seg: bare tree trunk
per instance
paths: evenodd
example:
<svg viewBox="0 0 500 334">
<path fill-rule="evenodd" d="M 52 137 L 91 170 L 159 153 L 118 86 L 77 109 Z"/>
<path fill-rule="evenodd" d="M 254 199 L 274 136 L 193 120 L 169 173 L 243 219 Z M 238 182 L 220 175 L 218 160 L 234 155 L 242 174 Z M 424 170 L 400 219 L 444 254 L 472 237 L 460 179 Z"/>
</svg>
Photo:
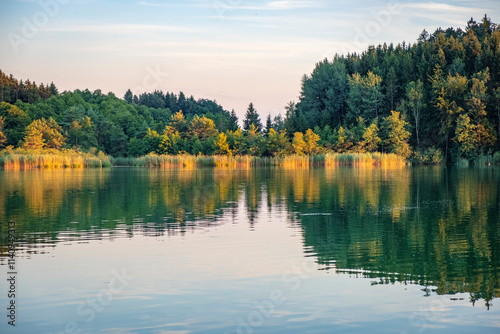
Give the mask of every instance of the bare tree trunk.
<svg viewBox="0 0 500 334">
<path fill-rule="evenodd" d="M 415 121 L 415 125 L 417 141 L 417 146 L 419 146 L 420 145 L 419 140 L 419 112 L 415 112 L 414 115 Z"/>
<path fill-rule="evenodd" d="M 448 132 L 446 135 L 446 140 L 445 155 L 445 160 L 447 163 L 448 159 L 447 161 L 448 147 Z"/>
</svg>

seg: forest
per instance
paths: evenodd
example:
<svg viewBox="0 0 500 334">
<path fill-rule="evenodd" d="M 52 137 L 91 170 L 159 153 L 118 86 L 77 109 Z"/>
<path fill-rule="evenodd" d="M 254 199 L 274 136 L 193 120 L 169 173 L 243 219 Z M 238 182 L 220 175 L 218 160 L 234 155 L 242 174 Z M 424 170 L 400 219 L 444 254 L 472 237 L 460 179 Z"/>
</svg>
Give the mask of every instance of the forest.
<svg viewBox="0 0 500 334">
<path fill-rule="evenodd" d="M 498 138 L 500 130 L 500 28 L 486 14 L 479 23 L 470 18 L 464 30 L 457 28 L 438 29 L 432 33 L 423 30 L 414 43 L 385 44 L 371 47 L 359 54 L 335 55 L 332 60 L 325 59 L 317 63 L 312 73 L 302 77 L 299 100 L 286 104 L 283 116 L 267 116 L 264 121 L 251 102 L 241 123 L 234 110 L 227 111 L 215 101 L 162 91 L 146 92 L 136 96 L 129 89 L 121 99 L 111 92 L 80 90 L 59 92 L 55 84 L 38 84 L 29 80 L 20 80 L 0 70 L 0 150 L 6 152 L 50 149 L 54 150 L 71 149 L 80 152 L 101 152 L 114 157 L 140 157 L 153 153 L 159 155 L 212 155 L 272 157 L 334 153 L 392 153 L 418 164 L 456 163 L 462 161 L 487 161 L 500 162 L 500 144 Z"/>
</svg>

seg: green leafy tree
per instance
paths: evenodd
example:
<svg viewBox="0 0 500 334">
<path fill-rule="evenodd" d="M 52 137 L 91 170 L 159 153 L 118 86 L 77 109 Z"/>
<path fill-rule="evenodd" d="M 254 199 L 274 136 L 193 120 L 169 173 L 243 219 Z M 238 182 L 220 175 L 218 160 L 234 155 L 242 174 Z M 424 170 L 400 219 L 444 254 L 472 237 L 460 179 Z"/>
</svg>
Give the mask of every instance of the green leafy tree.
<svg viewBox="0 0 500 334">
<path fill-rule="evenodd" d="M 112 123 L 101 111 L 95 110 L 91 108 L 91 109 L 87 111 L 88 116 L 90 117 L 94 125 L 97 139 L 97 143 L 98 147 L 104 151 L 109 154 L 110 153 L 109 148 L 110 150 L 109 139 L 110 131 Z"/>
<path fill-rule="evenodd" d="M 203 144 L 197 136 L 196 136 L 189 138 L 189 153 L 197 155 L 203 152 L 204 151 L 204 147 Z"/>
<path fill-rule="evenodd" d="M 138 157 L 144 155 L 144 141 L 139 139 L 135 137 L 134 137 L 129 140 L 128 147 L 128 154 L 129 156 Z"/>
<path fill-rule="evenodd" d="M 263 137 L 261 133 L 259 132 L 257 127 L 252 123 L 251 123 L 246 135 L 245 139 L 247 152 L 251 155 L 256 156 L 260 156 L 264 153 L 265 147 L 265 142 Z"/>
<path fill-rule="evenodd" d="M 233 155 L 236 155 L 243 154 L 247 153 L 246 143 L 243 132 L 239 127 L 237 130 L 233 131 L 227 131 L 226 134 L 227 139 L 229 146 L 230 149 Z"/>
<path fill-rule="evenodd" d="M 381 83 L 382 81 L 381 77 L 370 71 L 365 77 L 357 73 L 353 74 L 349 79 L 349 85 L 350 89 L 349 93 L 349 97 L 347 101 L 350 111 L 348 118 L 353 121 L 360 116 L 368 120 L 371 120 L 379 116 L 383 101 L 383 94 L 381 90 Z"/>
<path fill-rule="evenodd" d="M 85 107 L 82 105 L 78 105 L 80 106 L 66 108 L 63 113 L 62 115 L 62 119 L 61 124 L 65 130 L 69 132 L 70 129 L 73 125 L 75 121 L 79 121 L 80 120 L 85 116 L 86 112 Z"/>
<path fill-rule="evenodd" d="M 211 137 L 207 139 L 208 140 L 202 142 L 203 149 L 202 153 L 206 155 L 211 155 L 215 154 L 215 145 L 217 138 L 218 137 Z M 185 148 L 185 144 L 184 142 L 184 146 Z"/>
<path fill-rule="evenodd" d="M 82 127 L 79 122 L 75 120 L 70 126 L 67 137 L 68 137 L 68 144 L 75 146 L 78 146 L 78 142 L 81 136 L 80 136 L 82 129 Z"/>
<path fill-rule="evenodd" d="M 16 106 L 5 102 L 0 102 L 0 117 L 3 117 L 4 123 L 4 130 L 3 132 L 7 139 L 6 145 L 17 145 L 24 135 L 26 127 L 32 122 L 31 118 L 25 111 L 20 109 Z"/>
<path fill-rule="evenodd" d="M 269 155 L 280 157 L 286 155 L 290 149 L 290 145 L 289 140 L 284 130 L 278 133 L 272 128 L 271 128 L 268 135 L 266 145 L 266 150 Z"/>
<path fill-rule="evenodd" d="M 328 125 L 324 126 L 326 127 L 321 128 L 317 125 L 314 129 L 314 132 L 320 136 L 320 140 L 318 141 L 318 145 L 324 147 L 328 149 L 333 149 L 333 145 L 335 141 L 335 135 L 333 129 Z"/>
<path fill-rule="evenodd" d="M 352 140 L 354 144 L 353 151 L 360 152 L 365 152 L 365 150 L 363 146 L 363 134 L 365 133 L 366 129 L 366 122 L 363 117 L 361 117 L 361 116 L 357 118 L 357 125 L 351 128 L 350 132 L 352 136 Z"/>
<path fill-rule="evenodd" d="M 385 135 L 384 145 L 390 153 L 394 153 L 400 156 L 407 158 L 411 155 L 411 150 L 409 145 L 408 140 L 410 136 L 410 132 L 406 128 L 408 124 L 401 116 L 399 112 L 395 111 L 391 111 L 391 115 L 384 118 L 382 122 L 382 128 Z"/>
<path fill-rule="evenodd" d="M 97 140 L 95 131 L 95 127 L 91 120 L 89 116 L 85 116 L 84 118 L 79 121 L 74 120 L 68 132 L 68 143 L 73 145 L 78 146 L 84 149 L 89 149 L 93 147 L 98 147 Z"/>
<path fill-rule="evenodd" d="M 112 156 L 126 156 L 127 154 L 128 143 L 128 139 L 124 132 L 122 128 L 118 125 L 113 124 L 110 130 L 110 135 L 109 139 L 110 149 L 109 151 Z"/>
<path fill-rule="evenodd" d="M 315 68 L 310 76 L 306 75 L 302 78 L 302 84 L 299 103 L 297 105 L 297 114 L 289 113 L 289 107 L 296 107 L 290 104 L 287 109 L 287 115 L 286 119 L 290 122 L 295 123 L 291 126 L 287 124 L 286 129 L 291 133 L 302 131 L 306 131 L 307 128 L 311 128 L 328 125 L 336 127 L 341 123 L 346 113 L 346 100 L 349 88 L 348 83 L 348 71 L 344 59 L 336 56 L 331 63 L 326 59 L 316 64 Z"/>
<path fill-rule="evenodd" d="M 148 128 L 146 136 L 143 138 L 144 148 L 143 154 L 147 154 L 153 152 L 157 152 L 159 149 L 160 144 L 162 141 L 162 136 L 161 136 L 154 130 L 150 130 L 152 129 Z"/>
<path fill-rule="evenodd" d="M 159 153 L 164 154 L 170 154 L 175 155 L 185 151 L 185 141 L 182 137 L 180 133 L 177 131 L 172 134 L 168 135 L 165 133 L 161 136 L 162 140 L 159 146 Z"/>
</svg>

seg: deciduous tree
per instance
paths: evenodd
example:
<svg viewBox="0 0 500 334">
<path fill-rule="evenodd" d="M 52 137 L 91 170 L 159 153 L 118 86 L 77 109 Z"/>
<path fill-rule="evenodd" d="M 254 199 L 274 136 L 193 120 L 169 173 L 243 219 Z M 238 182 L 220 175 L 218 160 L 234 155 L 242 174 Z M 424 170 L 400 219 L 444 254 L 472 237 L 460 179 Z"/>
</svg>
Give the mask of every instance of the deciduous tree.
<svg viewBox="0 0 500 334">
<path fill-rule="evenodd" d="M 408 158 L 411 154 L 411 150 L 409 145 L 408 140 L 410 136 L 410 132 L 405 128 L 408 124 L 401 116 L 399 112 L 395 111 L 391 111 L 391 115 L 384 118 L 382 122 L 382 128 L 384 132 L 385 136 L 384 145 L 390 153 L 394 153 L 403 157 Z"/>
<path fill-rule="evenodd" d="M 413 117 L 415 124 L 415 130 L 417 142 L 417 145 L 420 145 L 420 141 L 419 134 L 421 114 L 423 108 L 425 107 L 424 98 L 423 82 L 419 79 L 417 82 L 413 81 L 408 84 L 406 90 L 406 94 L 408 101 L 408 105 L 412 112 Z"/>
<path fill-rule="evenodd" d="M 227 141 L 227 136 L 224 134 L 226 133 L 220 133 L 217 138 L 217 139 L 215 143 L 215 153 L 218 154 L 227 155 L 231 155 L 231 151 L 229 147 L 229 145 Z"/>
<path fill-rule="evenodd" d="M 191 122 L 189 126 L 189 132 L 191 136 L 196 136 L 202 141 L 206 141 L 208 138 L 218 136 L 218 131 L 216 128 L 214 121 L 204 116 L 200 117 L 196 115 Z"/>
<path fill-rule="evenodd" d="M 304 136 L 302 132 L 298 132 L 294 133 L 293 141 L 292 142 L 293 152 L 298 155 L 304 155 L 305 153 L 306 143 L 304 140 Z"/>
<path fill-rule="evenodd" d="M 37 120 L 33 121 L 26 129 L 25 136 L 23 140 L 23 147 L 32 149 L 49 148 L 60 149 L 65 143 L 65 138 L 61 133 L 62 129 L 51 117 L 48 122 L 44 118 Z"/>
<path fill-rule="evenodd" d="M 7 141 L 7 137 L 4 135 L 3 131 L 4 121 L 3 117 L 0 116 L 0 149 L 2 149 L 7 145 L 5 145 Z"/>
</svg>

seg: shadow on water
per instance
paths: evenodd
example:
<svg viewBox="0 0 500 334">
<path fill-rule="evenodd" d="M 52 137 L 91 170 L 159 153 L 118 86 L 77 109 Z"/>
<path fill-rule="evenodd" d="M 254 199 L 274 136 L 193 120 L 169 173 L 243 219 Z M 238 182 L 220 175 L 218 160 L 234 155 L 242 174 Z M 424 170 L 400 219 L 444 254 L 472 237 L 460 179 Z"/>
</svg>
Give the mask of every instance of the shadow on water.
<svg viewBox="0 0 500 334">
<path fill-rule="evenodd" d="M 132 237 L 139 234 L 149 236 L 187 236 L 186 232 L 201 228 L 210 228 L 223 223 L 222 217 L 235 217 L 243 208 L 250 230 L 259 228 L 258 213 L 262 208 L 282 207 L 288 212 L 290 226 L 302 230 L 305 256 L 313 256 L 323 269 L 372 279 L 372 284 L 418 284 L 439 294 L 469 293 L 472 303 L 483 298 L 487 303 L 500 294 L 500 170 L 496 168 L 470 168 L 466 169 L 423 167 L 398 169 L 326 168 L 296 170 L 276 169 L 225 170 L 215 169 L 171 170 L 128 169 L 32 171 L 0 171 L 0 209 L 1 233 L 0 264 L 6 264 L 7 246 L 7 221 L 16 221 L 21 256 L 48 251 L 62 242 L 84 242 L 88 240 Z"/>
</svg>

